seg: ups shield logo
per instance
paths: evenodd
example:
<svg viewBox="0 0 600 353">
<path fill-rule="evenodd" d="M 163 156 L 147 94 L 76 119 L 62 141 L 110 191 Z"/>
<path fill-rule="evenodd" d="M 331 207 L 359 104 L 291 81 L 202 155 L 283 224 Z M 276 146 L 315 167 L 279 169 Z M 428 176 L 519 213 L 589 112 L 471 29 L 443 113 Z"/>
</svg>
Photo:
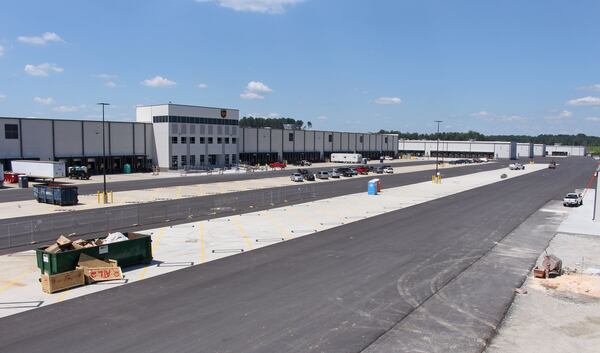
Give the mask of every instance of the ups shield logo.
<svg viewBox="0 0 600 353">
<path fill-rule="evenodd" d="M 220 115 L 222 118 L 226 118 L 227 116 L 227 110 L 225 109 L 221 109 L 220 114 Z"/>
</svg>

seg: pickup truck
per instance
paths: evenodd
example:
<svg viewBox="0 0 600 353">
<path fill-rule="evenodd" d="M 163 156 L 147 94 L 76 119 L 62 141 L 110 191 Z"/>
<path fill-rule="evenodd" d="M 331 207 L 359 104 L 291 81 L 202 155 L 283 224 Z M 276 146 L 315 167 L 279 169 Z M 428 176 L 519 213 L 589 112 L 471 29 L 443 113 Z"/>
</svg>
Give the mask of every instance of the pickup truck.
<svg viewBox="0 0 600 353">
<path fill-rule="evenodd" d="M 368 167 L 364 166 L 360 166 L 355 168 L 356 172 L 361 175 L 368 175 L 369 171 L 370 171 Z"/>
<path fill-rule="evenodd" d="M 568 193 L 563 200 L 563 205 L 566 207 L 575 206 L 579 206 L 583 205 L 583 199 L 582 194 L 578 193 Z"/>
<path fill-rule="evenodd" d="M 274 168 L 282 168 L 282 169 L 286 167 L 287 165 L 285 163 L 279 162 L 274 162 L 269 164 L 269 167 Z"/>
</svg>

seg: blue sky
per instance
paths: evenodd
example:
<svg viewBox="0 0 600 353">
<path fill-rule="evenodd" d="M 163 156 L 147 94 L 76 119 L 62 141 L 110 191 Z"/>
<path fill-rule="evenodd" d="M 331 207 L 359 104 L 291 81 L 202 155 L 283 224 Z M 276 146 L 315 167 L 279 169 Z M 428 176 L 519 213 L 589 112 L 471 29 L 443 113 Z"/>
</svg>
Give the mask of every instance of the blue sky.
<svg viewBox="0 0 600 353">
<path fill-rule="evenodd" d="M 355 0 L 155 0 L 133 1 L 21 0 L 2 3 L 0 14 L 0 116 L 29 116 L 97 120 L 100 111 L 95 102 L 111 102 L 106 115 L 113 120 L 134 120 L 135 105 L 167 102 L 239 108 L 242 115 L 284 116 L 313 122 L 313 128 L 353 131 L 373 131 L 381 128 L 405 131 L 433 132 L 433 120 L 443 120 L 443 131 L 476 131 L 501 134 L 580 133 L 600 136 L 600 2 L 544 0 L 517 1 L 443 0 Z"/>
</svg>

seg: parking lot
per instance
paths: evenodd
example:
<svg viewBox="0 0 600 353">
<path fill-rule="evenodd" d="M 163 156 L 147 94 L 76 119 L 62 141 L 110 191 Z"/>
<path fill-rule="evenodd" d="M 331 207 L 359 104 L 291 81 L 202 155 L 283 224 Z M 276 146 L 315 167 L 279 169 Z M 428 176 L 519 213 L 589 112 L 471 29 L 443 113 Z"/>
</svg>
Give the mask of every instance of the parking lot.
<svg viewBox="0 0 600 353">
<path fill-rule="evenodd" d="M 321 232 L 338 226 L 352 223 L 476 188 L 500 182 L 546 169 L 546 164 L 529 165 L 526 170 L 513 171 L 506 169 L 479 172 L 446 179 L 440 184 L 424 182 L 393 188 L 384 188 L 381 194 L 372 197 L 365 192 L 245 214 L 152 229 L 144 232 L 153 235 L 153 245 L 154 261 L 152 265 L 127 269 L 124 280 L 90 285 L 51 295 L 42 293 L 38 283 L 39 272 L 34 263 L 35 253 L 30 251 L 0 256 L 0 293 L 3 299 L 0 305 L 0 315 L 5 316 L 130 283 L 225 257 L 247 252 L 270 245 Z M 507 174 L 507 179 L 501 179 L 500 174 Z"/>
</svg>

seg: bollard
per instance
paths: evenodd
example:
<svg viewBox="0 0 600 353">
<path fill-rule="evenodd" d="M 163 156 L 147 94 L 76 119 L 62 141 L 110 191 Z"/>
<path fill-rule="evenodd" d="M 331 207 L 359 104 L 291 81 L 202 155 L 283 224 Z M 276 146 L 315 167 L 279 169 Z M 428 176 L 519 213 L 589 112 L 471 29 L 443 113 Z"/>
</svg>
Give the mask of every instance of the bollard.
<svg viewBox="0 0 600 353">
<path fill-rule="evenodd" d="M 432 175 L 432 183 L 436 183 L 436 176 L 434 175 Z"/>
<path fill-rule="evenodd" d="M 97 201 L 99 205 L 100 203 L 100 193 L 101 192 L 97 191 Z"/>
</svg>

